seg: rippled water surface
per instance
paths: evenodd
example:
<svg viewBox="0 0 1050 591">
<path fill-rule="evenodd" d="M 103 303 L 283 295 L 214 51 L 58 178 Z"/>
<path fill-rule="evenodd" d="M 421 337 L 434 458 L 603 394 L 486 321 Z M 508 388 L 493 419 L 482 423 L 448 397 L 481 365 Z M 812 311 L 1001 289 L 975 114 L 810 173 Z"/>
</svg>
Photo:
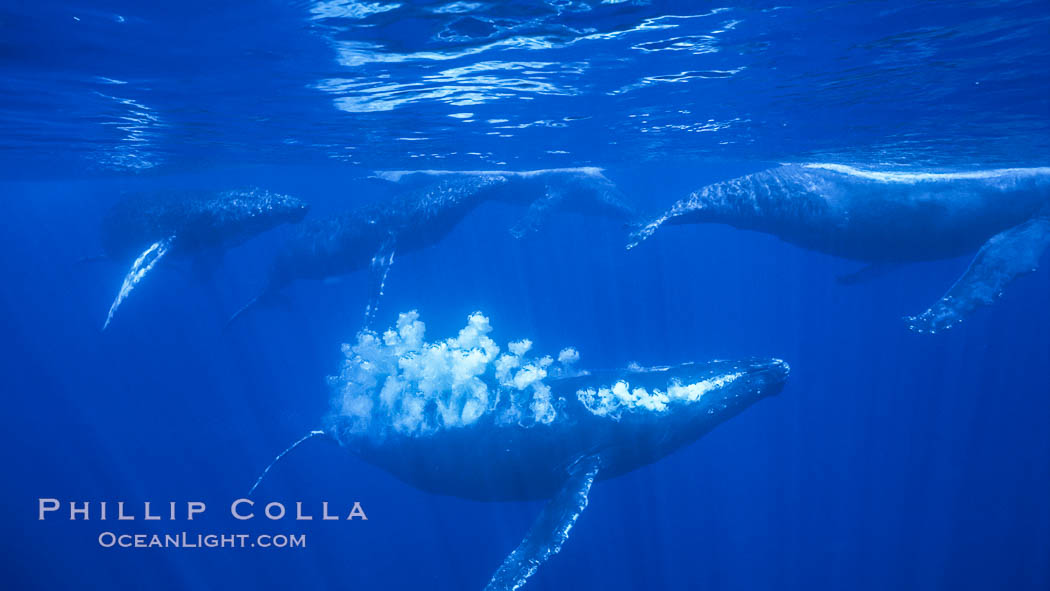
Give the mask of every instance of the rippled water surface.
<svg viewBox="0 0 1050 591">
<path fill-rule="evenodd" d="M 922 231 L 953 213 L 987 205 L 989 235 L 1015 223 L 1032 242 L 1006 240 L 988 256 L 1011 264 L 980 266 L 972 304 L 1034 259 L 1041 223 L 1027 217 L 1050 167 L 1050 1 L 846 1 L 680 2 L 616 0 L 396 1 L 9 0 L 0 4 L 0 520 L 0 589 L 482 589 L 541 512 L 540 502 L 477 502 L 486 480 L 516 464 L 478 461 L 475 470 L 425 493 L 332 442 L 312 437 L 271 470 L 253 498 L 304 504 L 307 514 L 362 501 L 368 522 L 233 520 L 228 510 L 279 451 L 320 427 L 334 397 L 355 426 L 372 418 L 356 389 L 382 375 L 347 363 L 356 354 L 402 379 L 383 394 L 407 406 L 393 433 L 426 428 L 417 394 L 471 391 L 474 412 L 490 391 L 471 371 L 513 362 L 597 370 L 760 357 L 790 364 L 786 386 L 660 462 L 597 483 L 564 548 L 531 577 L 524 590 L 1050 590 L 1050 258 L 1012 283 L 999 299 L 933 335 L 909 332 L 967 270 L 985 234 Z M 718 198 L 750 186 L 765 212 L 821 211 L 821 186 L 853 205 L 801 232 L 780 228 L 793 242 L 713 223 L 676 225 Z M 304 533 L 306 549 L 104 549 L 97 538 L 105 530 L 133 533 Z M 40 497 L 84 502 L 207 502 L 200 520 L 106 522 L 37 518 Z M 465 204 L 452 222 L 381 232 L 371 214 L 408 211 L 419 188 Z M 660 407 L 745 374 L 701 375 L 672 397 L 665 383 L 632 390 L 632 405 Z M 538 371 L 495 378 L 491 388 L 533 387 L 532 421 L 557 417 Z M 189 222 L 152 236 L 155 210 L 194 220 L 204 204 L 222 213 L 216 227 Z M 403 312 L 407 332 L 374 348 L 362 330 L 366 308 L 376 328 L 395 326 Z M 489 325 L 504 357 L 481 357 L 463 327 Z M 422 338 L 426 338 L 446 347 L 422 365 L 391 351 Z M 608 414 L 616 385 L 594 383 L 579 400 Z M 762 228 L 727 201 L 708 218 Z M 872 234 L 822 232 L 868 214 Z M 160 209 L 120 207 L 132 193 L 150 193 Z M 897 261 L 870 269 L 839 254 Z M 508 477 L 547 491 L 534 471 Z M 233 223 L 245 210 L 273 213 L 256 222 Z"/>
<path fill-rule="evenodd" d="M 700 159 L 833 160 L 937 166 L 1027 164 L 1049 149 L 1050 15 L 1042 2 L 809 2 L 794 4 L 550 0 L 546 2 L 368 2 L 328 0 L 317 2 L 259 2 L 248 9 L 232 3 L 102 3 L 7 6 L 0 15 L 5 94 L 0 110 L 5 158 L 38 164 L 62 161 L 64 168 L 136 170 L 248 161 L 260 163 L 328 159 L 371 166 L 408 166 L 421 159 L 448 167 L 550 165 Z"/>
</svg>

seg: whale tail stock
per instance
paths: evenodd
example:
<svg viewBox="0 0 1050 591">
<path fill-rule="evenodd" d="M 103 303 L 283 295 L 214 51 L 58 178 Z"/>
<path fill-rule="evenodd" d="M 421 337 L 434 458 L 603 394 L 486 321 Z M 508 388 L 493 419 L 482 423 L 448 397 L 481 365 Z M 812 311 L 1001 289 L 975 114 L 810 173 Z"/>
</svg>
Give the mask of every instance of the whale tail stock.
<svg viewBox="0 0 1050 591">
<path fill-rule="evenodd" d="M 520 588 L 542 563 L 560 551 L 577 519 L 588 504 L 588 495 L 600 468 L 600 457 L 592 455 L 583 457 L 570 467 L 567 480 L 560 490 L 547 504 L 536 519 L 520 545 L 505 559 L 483 591 L 512 591 Z"/>
<path fill-rule="evenodd" d="M 1043 253 L 1050 247 L 1050 216 L 1038 216 L 991 237 L 981 248 L 966 271 L 947 292 L 943 297 L 922 313 L 904 318 L 912 332 L 933 334 L 939 330 L 946 330 L 963 321 L 979 307 L 993 303 L 1001 296 L 1004 289 L 1017 277 L 1035 270 Z"/>
</svg>

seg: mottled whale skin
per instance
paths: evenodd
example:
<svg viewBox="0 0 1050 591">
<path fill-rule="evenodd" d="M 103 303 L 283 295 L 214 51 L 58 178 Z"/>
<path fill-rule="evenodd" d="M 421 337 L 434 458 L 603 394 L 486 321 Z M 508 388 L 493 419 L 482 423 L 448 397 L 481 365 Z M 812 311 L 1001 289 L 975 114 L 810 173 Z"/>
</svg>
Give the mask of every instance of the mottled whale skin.
<svg viewBox="0 0 1050 591">
<path fill-rule="evenodd" d="M 170 252 L 171 256 L 192 255 L 205 251 L 224 250 L 240 244 L 255 236 L 285 223 L 296 223 L 302 220 L 308 211 L 308 205 L 297 198 L 258 189 L 243 189 L 217 192 L 174 192 L 130 195 L 117 202 L 108 212 L 101 225 L 102 246 L 106 255 L 112 259 L 123 260 L 139 254 L 157 240 L 171 236 L 178 237 Z"/>
<path fill-rule="evenodd" d="M 440 181 L 400 195 L 388 202 L 372 203 L 341 215 L 318 219 L 302 224 L 294 235 L 285 243 L 272 264 L 268 289 L 280 288 L 298 279 L 320 280 L 348 274 L 369 267 L 374 258 L 421 250 L 442 240 L 461 220 L 481 203 L 490 198 L 493 191 L 507 182 L 503 177 L 492 176 Z"/>
<path fill-rule="evenodd" d="M 481 501 L 522 501 L 550 499 L 562 488 L 571 465 L 590 455 L 601 458 L 597 480 L 611 479 L 657 461 L 700 437 L 765 397 L 780 393 L 790 369 L 780 360 L 752 359 L 748 360 L 682 364 L 677 366 L 600 371 L 574 377 L 550 380 L 554 398 L 561 400 L 557 417 L 551 424 L 498 424 L 499 407 L 471 425 L 418 436 L 389 435 L 385 437 L 362 436 L 344 428 L 338 416 L 331 417 L 326 430 L 348 449 L 412 486 L 431 493 Z M 670 381 L 716 383 L 726 376 L 738 376 L 706 393 L 696 402 L 678 402 L 660 413 L 643 407 L 623 408 L 619 417 L 602 416 L 586 406 L 576 395 L 581 390 L 610 386 L 623 379 L 633 388 L 664 389 Z"/>
<path fill-rule="evenodd" d="M 877 270 L 893 264 L 944 259 L 980 251 L 965 275 L 930 309 L 906 319 L 913 330 L 926 333 L 946 329 L 962 321 L 978 307 L 993 302 L 1014 277 L 1034 269 L 1050 240 L 1050 168 L 1018 168 L 956 173 L 909 173 L 873 172 L 835 164 L 789 164 L 703 187 L 644 225 L 634 234 L 630 249 L 665 225 L 716 223 L 772 234 L 790 243 L 827 254 L 872 263 L 869 268 L 845 279 L 847 283 L 875 274 Z"/>
<path fill-rule="evenodd" d="M 377 173 L 377 178 L 405 184 L 407 189 L 390 201 L 369 204 L 339 215 L 311 220 L 299 225 L 297 231 L 283 246 L 272 262 L 264 290 L 229 318 L 228 326 L 257 304 L 271 299 L 285 287 L 297 280 L 322 280 L 344 276 L 363 269 L 370 270 L 369 304 L 366 321 L 373 315 L 395 256 L 421 250 L 440 242 L 471 212 L 483 203 L 491 201 L 528 206 L 527 214 L 510 232 L 519 237 L 536 230 L 547 216 L 556 211 L 569 211 L 624 220 L 632 218 L 633 210 L 620 201 L 618 189 L 597 169 L 558 169 L 522 172 L 502 171 L 404 171 Z"/>
<path fill-rule="evenodd" d="M 203 193 L 175 192 L 128 196 L 117 202 L 108 212 L 101 225 L 102 245 L 107 258 L 122 261 L 137 255 L 110 309 L 103 330 L 109 326 L 117 309 L 135 287 L 166 254 L 177 257 L 194 257 L 221 252 L 281 224 L 301 222 L 309 207 L 297 198 L 258 189 Z"/>
<path fill-rule="evenodd" d="M 545 560 L 558 553 L 587 502 L 593 482 L 616 477 L 657 461 L 692 442 L 760 400 L 781 391 L 790 370 L 785 362 L 773 359 L 722 361 L 653 368 L 600 372 L 550 381 L 558 416 L 550 424 L 498 421 L 507 398 L 471 425 L 440 429 L 433 433 L 410 435 L 388 432 L 381 435 L 356 431 L 338 413 L 329 419 L 324 431 L 366 461 L 382 468 L 408 484 L 428 492 L 482 501 L 512 501 L 550 499 L 518 547 L 510 553 L 485 587 L 486 591 L 508 591 L 520 588 Z M 599 404 L 585 403 L 580 393 L 611 387 L 623 379 L 633 388 L 668 391 L 669 384 L 704 384 L 704 393 L 693 400 L 674 400 L 661 410 L 641 405 L 619 407 L 615 413 Z"/>
</svg>

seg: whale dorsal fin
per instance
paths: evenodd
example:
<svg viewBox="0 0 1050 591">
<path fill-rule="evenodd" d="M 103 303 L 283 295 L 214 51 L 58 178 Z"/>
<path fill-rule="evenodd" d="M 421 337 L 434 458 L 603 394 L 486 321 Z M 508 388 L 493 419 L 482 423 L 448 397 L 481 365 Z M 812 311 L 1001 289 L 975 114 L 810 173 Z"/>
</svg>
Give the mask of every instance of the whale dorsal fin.
<svg viewBox="0 0 1050 591">
<path fill-rule="evenodd" d="M 587 505 L 589 491 L 600 468 L 600 458 L 596 456 L 585 456 L 573 465 L 568 478 L 562 488 L 548 503 L 534 522 L 526 536 L 519 545 L 504 561 L 485 588 L 485 591 L 512 591 L 520 588 L 542 563 L 559 552 L 577 518 Z"/>
<path fill-rule="evenodd" d="M 134 262 L 131 268 L 125 277 L 118 295 L 112 303 L 102 330 L 106 330 L 111 322 L 117 309 L 135 287 L 155 265 L 170 249 L 175 239 L 174 234 L 150 245 Z"/>
<path fill-rule="evenodd" d="M 1036 217 L 993 236 L 981 248 L 965 273 L 948 291 L 943 297 L 927 310 L 915 316 L 905 317 L 910 329 L 920 333 L 931 333 L 950 328 L 963 320 L 977 308 L 994 302 L 1013 279 L 1020 275 L 1034 271 L 1037 267 L 1041 256 L 1050 244 L 1050 217 Z"/>
</svg>

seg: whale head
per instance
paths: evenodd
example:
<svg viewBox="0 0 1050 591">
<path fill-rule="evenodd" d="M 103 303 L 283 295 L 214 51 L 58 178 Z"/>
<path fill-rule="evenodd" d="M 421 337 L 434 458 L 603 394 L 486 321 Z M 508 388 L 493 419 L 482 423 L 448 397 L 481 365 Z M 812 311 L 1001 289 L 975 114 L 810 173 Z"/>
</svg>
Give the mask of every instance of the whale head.
<svg viewBox="0 0 1050 591">
<path fill-rule="evenodd" d="M 621 371 L 601 372 L 567 380 L 556 388 L 562 395 L 579 403 L 579 424 L 591 424 L 595 439 L 594 450 L 602 456 L 603 476 L 609 477 L 624 473 L 653 462 L 696 440 L 718 425 L 735 416 L 754 403 L 781 390 L 789 374 L 789 365 L 778 359 L 751 359 L 739 361 L 717 361 L 645 368 L 633 367 Z"/>
</svg>

